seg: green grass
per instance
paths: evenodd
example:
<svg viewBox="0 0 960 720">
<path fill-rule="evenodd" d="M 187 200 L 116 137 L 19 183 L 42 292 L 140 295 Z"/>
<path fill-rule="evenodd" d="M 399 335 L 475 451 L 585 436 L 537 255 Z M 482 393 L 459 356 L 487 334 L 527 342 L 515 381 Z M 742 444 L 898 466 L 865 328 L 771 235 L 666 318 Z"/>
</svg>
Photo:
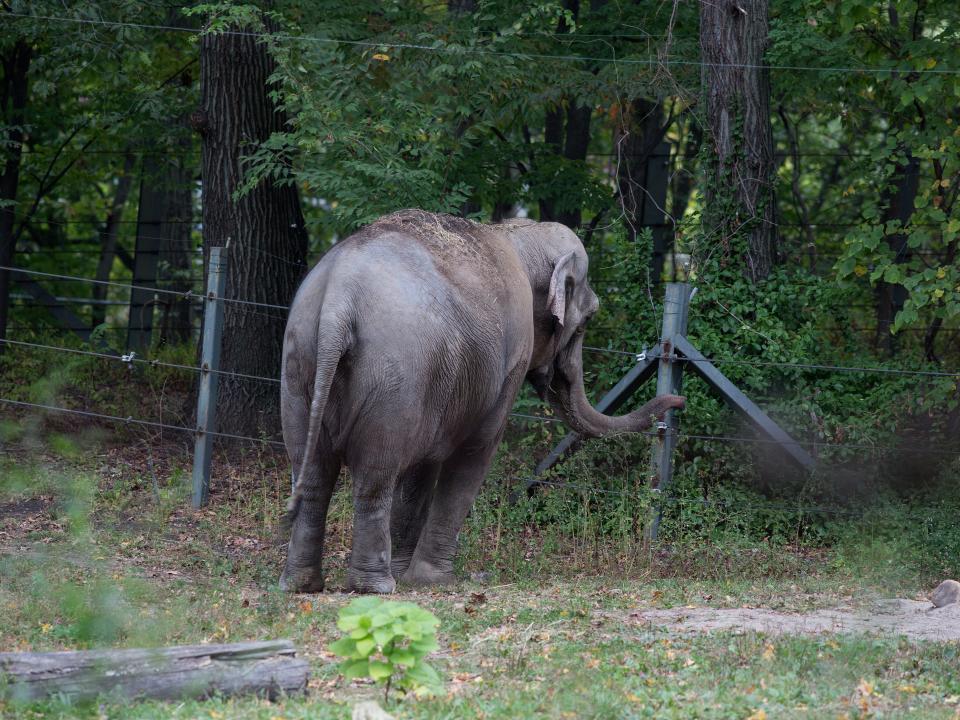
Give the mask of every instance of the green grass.
<svg viewBox="0 0 960 720">
<path fill-rule="evenodd" d="M 552 491 L 513 507 L 503 502 L 508 459 L 500 463 L 465 529 L 459 586 L 437 592 L 402 592 L 399 597 L 431 609 L 440 619 L 441 651 L 429 658 L 446 676 L 445 693 L 431 700 L 395 699 L 388 710 L 400 718 L 671 718 L 956 717 L 960 698 L 960 650 L 951 644 L 851 636 L 773 638 L 758 634 L 677 635 L 639 621 L 637 610 L 688 606 L 753 606 L 795 612 L 895 595 L 912 597 L 928 589 L 932 570 L 911 549 L 908 519 L 889 517 L 831 528 L 833 543 L 804 544 L 698 530 L 696 521 L 652 549 L 628 532 L 636 507 L 618 511 L 587 496 Z M 236 447 L 217 458 L 211 507 L 201 512 L 189 511 L 183 447 L 142 443 L 123 446 L 83 445 L 67 433 L 29 442 L 10 431 L 0 467 L 0 647 L 10 650 L 149 646 L 289 637 L 313 663 L 310 694 L 272 702 L 255 698 L 176 702 L 120 702 L 109 697 L 85 706 L 55 700 L 29 706 L 4 704 L 0 713 L 16 717 L 113 718 L 346 718 L 357 700 L 381 697 L 373 685 L 346 682 L 336 673 L 336 659 L 325 649 L 337 636 L 335 614 L 352 597 L 335 591 L 311 597 L 283 595 L 275 588 L 284 550 L 278 522 L 288 489 L 283 457 Z M 331 512 L 328 570 L 334 590 L 342 581 L 350 534 L 349 487 L 339 491 Z"/>
</svg>

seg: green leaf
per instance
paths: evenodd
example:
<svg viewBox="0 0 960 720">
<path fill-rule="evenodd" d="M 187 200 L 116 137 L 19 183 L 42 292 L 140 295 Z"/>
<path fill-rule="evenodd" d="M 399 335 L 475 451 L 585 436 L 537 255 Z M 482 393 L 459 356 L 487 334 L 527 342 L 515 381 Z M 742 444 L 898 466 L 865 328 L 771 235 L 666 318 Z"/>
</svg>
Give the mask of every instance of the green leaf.
<svg viewBox="0 0 960 720">
<path fill-rule="evenodd" d="M 356 642 L 356 652 L 362 657 L 367 657 L 377 647 L 377 643 L 372 639 L 367 638 Z"/>
<path fill-rule="evenodd" d="M 396 650 L 389 654 L 389 658 L 393 664 L 408 667 L 414 665 L 419 657 L 408 649 L 402 649 L 400 650 Z"/>
<path fill-rule="evenodd" d="M 439 645 L 435 637 L 429 636 L 411 643 L 409 649 L 421 655 L 423 655 L 438 649 Z"/>
<path fill-rule="evenodd" d="M 439 674 L 433 667 L 426 663 L 420 662 L 406 671 L 405 677 L 417 684 L 428 686 L 436 686 L 440 684 L 442 680 Z"/>
<path fill-rule="evenodd" d="M 394 669 L 393 664 L 388 662 L 374 661 L 369 661 L 369 676 L 378 682 L 385 680 L 393 675 Z"/>
<path fill-rule="evenodd" d="M 357 649 L 357 644 L 353 639 L 347 638 L 342 638 L 328 645 L 329 651 L 341 657 L 352 657 Z"/>
<path fill-rule="evenodd" d="M 368 659 L 358 659 L 345 662 L 340 667 L 340 671 L 346 680 L 351 680 L 370 676 L 369 663 Z"/>
<path fill-rule="evenodd" d="M 393 626 L 388 627 L 383 627 L 372 630 L 372 636 L 377 645 L 382 647 L 387 645 L 395 636 L 395 631 Z"/>
</svg>

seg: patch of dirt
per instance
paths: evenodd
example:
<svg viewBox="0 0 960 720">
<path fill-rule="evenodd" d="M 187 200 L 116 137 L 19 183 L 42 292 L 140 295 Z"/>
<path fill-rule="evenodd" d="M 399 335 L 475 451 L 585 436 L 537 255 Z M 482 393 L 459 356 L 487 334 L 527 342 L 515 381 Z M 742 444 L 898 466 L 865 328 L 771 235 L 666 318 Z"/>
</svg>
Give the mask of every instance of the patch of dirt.
<svg viewBox="0 0 960 720">
<path fill-rule="evenodd" d="M 785 613 L 761 608 L 717 608 L 695 607 L 644 610 L 630 613 L 630 621 L 655 629 L 663 629 L 681 633 L 696 633 L 723 630 L 760 632 L 772 635 L 870 634 L 879 635 L 906 636 L 911 639 L 943 641 L 960 640 L 960 604 L 948 605 L 942 608 L 934 608 L 930 602 L 898 599 L 881 602 L 869 608 L 857 610 L 847 607 L 815 611 L 802 614 Z"/>
<path fill-rule="evenodd" d="M 23 518 L 34 515 L 38 515 L 46 511 L 51 504 L 52 500 L 50 497 L 42 496 L 27 499 L 20 501 L 5 503 L 0 503 L 0 520 L 19 518 Z"/>
</svg>

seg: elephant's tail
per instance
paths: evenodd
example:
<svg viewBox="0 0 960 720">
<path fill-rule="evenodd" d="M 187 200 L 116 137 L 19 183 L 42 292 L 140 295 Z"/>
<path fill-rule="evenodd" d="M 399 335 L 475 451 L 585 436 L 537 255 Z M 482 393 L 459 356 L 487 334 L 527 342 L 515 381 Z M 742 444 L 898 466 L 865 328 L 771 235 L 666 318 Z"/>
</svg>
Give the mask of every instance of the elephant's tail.
<svg viewBox="0 0 960 720">
<path fill-rule="evenodd" d="M 306 436 L 300 466 L 297 470 L 295 487 L 287 509 L 287 524 L 291 524 L 298 514 L 306 481 L 315 476 L 317 467 L 319 463 L 320 437 L 325 409 L 340 359 L 348 350 L 351 344 L 350 320 L 342 313 L 324 308 L 321 312 L 317 330 L 316 368 Z"/>
</svg>

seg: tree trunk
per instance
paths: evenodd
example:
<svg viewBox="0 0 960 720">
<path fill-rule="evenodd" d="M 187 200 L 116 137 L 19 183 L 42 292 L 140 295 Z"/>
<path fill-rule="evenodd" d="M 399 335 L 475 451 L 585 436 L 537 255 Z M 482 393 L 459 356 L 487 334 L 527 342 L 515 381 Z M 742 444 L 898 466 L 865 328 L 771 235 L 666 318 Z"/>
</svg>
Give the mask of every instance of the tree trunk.
<svg viewBox="0 0 960 720">
<path fill-rule="evenodd" d="M 30 45 L 25 40 L 19 40 L 2 55 L 3 78 L 0 82 L 0 95 L 2 118 L 7 130 L 4 140 L 6 159 L 0 179 L 0 266 L 9 267 L 13 264 L 16 241 L 14 235 L 15 217 L 15 207 L 18 191 L 28 92 L 28 74 L 32 52 Z M 11 273 L 6 270 L 0 270 L 0 339 L 5 339 L 8 321 L 11 279 Z M 4 350 L 5 344 L 0 343 L 0 355 Z"/>
<path fill-rule="evenodd" d="M 919 183 L 919 160 L 907 151 L 907 163 L 898 165 L 895 170 L 895 187 L 888 195 L 884 217 L 884 225 L 891 221 L 898 220 L 902 229 L 908 224 L 912 216 Z M 897 349 L 896 342 L 891 330 L 897 314 L 902 309 L 907 297 L 907 290 L 901 284 L 893 284 L 880 280 L 876 288 L 876 310 L 877 324 L 875 340 L 875 347 L 891 355 L 895 354 Z M 911 256 L 905 231 L 886 236 L 886 242 L 895 255 L 894 263 L 901 264 L 909 262 Z"/>
<path fill-rule="evenodd" d="M 164 166 L 168 187 L 166 224 L 161 233 L 161 256 L 160 277 L 164 288 L 185 294 L 193 288 L 192 276 L 193 272 L 192 262 L 194 246 L 192 236 L 193 204 L 193 180 L 194 174 L 181 157 Z M 169 344 L 188 342 L 192 336 L 193 304 L 190 300 L 167 295 L 163 300 L 159 342 Z M 189 142 L 179 144 L 185 150 L 189 148 Z"/>
<path fill-rule="evenodd" d="M 666 168 L 668 157 L 656 157 L 670 146 L 666 143 L 661 143 L 666 130 L 662 103 L 638 97 L 621 109 L 621 121 L 615 130 L 614 147 L 617 164 L 617 188 L 628 238 L 631 242 L 635 241 L 642 227 L 651 226 L 653 230 L 653 245 L 650 264 L 650 283 L 660 283 L 667 246 L 665 209 L 668 179 Z"/>
<path fill-rule="evenodd" d="M 686 123 L 683 142 L 674 155 L 674 162 L 671 172 L 671 197 L 670 214 L 678 223 L 685 215 L 694 186 L 696 167 L 696 158 L 700 150 L 702 139 L 702 132 L 700 124 L 695 117 L 690 117 Z"/>
<path fill-rule="evenodd" d="M 564 96 L 563 102 L 546 110 L 544 128 L 544 141 L 555 153 L 571 161 L 585 162 L 590 138 L 590 129 L 592 110 L 591 106 L 580 104 L 576 97 Z M 541 221 L 550 221 L 559 222 L 575 230 L 579 227 L 582 218 L 580 208 L 561 210 L 557 208 L 558 197 L 548 191 L 538 201 Z M 573 14 L 574 22 L 580 15 L 580 0 L 565 0 L 564 8 Z M 558 21 L 557 34 L 567 33 L 568 26 L 564 17 Z"/>
<path fill-rule="evenodd" d="M 116 255 L 117 237 L 119 227 L 132 184 L 134 163 L 134 156 L 129 154 L 125 157 L 123 170 L 117 181 L 112 202 L 101 233 L 101 249 L 95 279 L 104 283 L 110 279 L 110 272 Z M 95 303 L 92 308 L 92 329 L 105 322 L 106 306 Z M 92 296 L 95 301 L 104 301 L 107 297 L 107 285 L 93 284 L 92 289 Z"/>
<path fill-rule="evenodd" d="M 703 229 L 712 246 L 717 240 L 727 253 L 741 252 L 745 275 L 755 283 L 769 274 L 775 262 L 777 245 L 774 186 L 775 168 L 769 105 L 769 72 L 762 64 L 768 33 L 767 0 L 700 0 L 700 33 L 703 91 L 709 142 L 713 152 L 705 186 L 705 206 Z M 746 239 L 745 248 L 738 241 L 744 235 Z"/>
<path fill-rule="evenodd" d="M 192 117 L 195 128 L 202 134 L 203 226 L 205 256 L 211 247 L 229 245 L 226 297 L 287 307 L 306 268 L 307 237 L 296 186 L 263 182 L 237 198 L 233 196 L 242 182 L 241 157 L 285 126 L 285 119 L 268 95 L 268 79 L 275 67 L 265 45 L 251 34 L 207 34 L 200 39 L 201 107 Z M 223 370 L 279 379 L 281 353 L 286 314 L 285 310 L 226 302 L 221 366 Z M 220 379 L 218 417 L 223 432 L 252 435 L 264 430 L 273 435 L 278 427 L 278 395 L 277 384 L 222 375 Z"/>
</svg>

